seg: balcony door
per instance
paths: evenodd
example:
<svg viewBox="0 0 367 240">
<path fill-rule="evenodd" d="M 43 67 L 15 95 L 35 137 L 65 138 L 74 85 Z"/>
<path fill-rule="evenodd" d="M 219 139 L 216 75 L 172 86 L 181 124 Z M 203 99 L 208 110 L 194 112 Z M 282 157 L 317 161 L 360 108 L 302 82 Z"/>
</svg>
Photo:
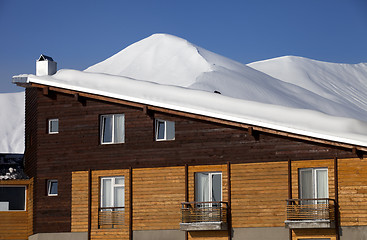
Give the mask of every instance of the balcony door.
<svg viewBox="0 0 367 240">
<path fill-rule="evenodd" d="M 198 202 L 218 202 L 222 201 L 222 173 L 220 172 L 199 172 L 195 173 L 195 201 Z M 205 207 L 220 206 L 220 204 L 216 203 L 207 203 L 205 204 L 200 204 L 197 206 Z"/>
<path fill-rule="evenodd" d="M 299 193 L 301 199 L 313 199 L 328 198 L 328 168 L 305 168 L 303 169 L 299 169 L 299 188 L 300 186 Z M 304 201 L 305 204 L 317 203 L 321 203 L 326 202 L 321 200 L 319 201 Z"/>
</svg>

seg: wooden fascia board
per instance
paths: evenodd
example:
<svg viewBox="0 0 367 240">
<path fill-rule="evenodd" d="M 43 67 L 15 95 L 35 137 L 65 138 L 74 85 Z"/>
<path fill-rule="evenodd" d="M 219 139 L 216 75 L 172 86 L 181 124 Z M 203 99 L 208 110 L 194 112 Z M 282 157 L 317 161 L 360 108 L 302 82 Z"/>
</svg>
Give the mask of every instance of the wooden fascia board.
<svg viewBox="0 0 367 240">
<path fill-rule="evenodd" d="M 0 180 L 0 185 L 28 185 L 32 183 L 32 179 L 14 179 L 10 180 Z"/>
<path fill-rule="evenodd" d="M 73 95 L 77 94 L 82 97 L 115 103 L 139 108 L 145 111 L 154 111 L 158 112 L 167 113 L 173 115 L 206 121 L 245 129 L 252 132 L 256 131 L 295 139 L 327 145 L 344 148 L 348 149 L 352 151 L 360 151 L 367 152 L 367 147 L 359 146 L 338 142 L 311 137 L 267 128 L 255 126 L 247 124 L 205 116 L 191 113 L 183 112 L 176 110 L 168 109 L 160 107 L 151 106 L 144 104 L 129 101 L 108 97 L 87 93 L 70 90 L 61 88 L 53 87 L 40 84 L 31 83 L 31 86 L 43 89 L 46 87 L 49 87 L 49 90 L 68 94 Z"/>
</svg>

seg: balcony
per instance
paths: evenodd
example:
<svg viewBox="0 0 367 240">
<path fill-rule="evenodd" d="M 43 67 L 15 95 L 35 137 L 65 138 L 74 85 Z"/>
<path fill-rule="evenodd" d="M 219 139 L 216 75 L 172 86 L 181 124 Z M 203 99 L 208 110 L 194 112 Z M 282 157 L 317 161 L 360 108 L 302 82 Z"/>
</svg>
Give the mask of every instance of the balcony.
<svg viewBox="0 0 367 240">
<path fill-rule="evenodd" d="M 325 198 L 321 199 L 287 199 L 287 219 L 285 222 L 286 227 L 293 229 L 302 228 L 335 228 L 335 200 Z"/>
<path fill-rule="evenodd" d="M 182 213 L 182 220 L 180 224 L 180 229 L 184 231 L 190 231 L 213 230 L 228 230 L 227 222 L 228 202 L 183 202 L 181 211 Z"/>
<path fill-rule="evenodd" d="M 98 224 L 99 228 L 121 228 L 125 223 L 124 219 L 125 217 L 125 211 L 123 207 L 102 207 L 104 208 L 99 208 L 98 219 Z"/>
</svg>

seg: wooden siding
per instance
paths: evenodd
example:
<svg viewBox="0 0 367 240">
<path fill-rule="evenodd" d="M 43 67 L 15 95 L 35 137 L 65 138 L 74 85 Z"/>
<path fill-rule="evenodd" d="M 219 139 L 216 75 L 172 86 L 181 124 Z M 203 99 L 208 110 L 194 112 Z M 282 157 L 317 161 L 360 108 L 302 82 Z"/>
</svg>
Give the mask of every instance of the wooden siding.
<svg viewBox="0 0 367 240">
<path fill-rule="evenodd" d="M 311 239 L 324 238 L 330 238 L 330 240 L 337 240 L 336 234 L 335 233 L 335 229 L 297 229 L 292 231 L 292 240 L 297 240 L 308 239 L 313 238 Z"/>
<path fill-rule="evenodd" d="M 355 159 L 338 159 L 339 198 L 340 214 L 341 226 L 356 226 L 367 225 L 367 159 L 353 158 Z"/>
<path fill-rule="evenodd" d="M 189 232 L 188 235 L 188 239 L 191 240 L 227 240 L 228 238 L 228 231 L 199 231 L 195 232 Z"/>
<path fill-rule="evenodd" d="M 88 232 L 88 204 L 89 198 L 88 200 L 89 195 L 88 190 L 88 171 L 82 171 L 78 172 L 72 172 L 72 198 L 71 221 L 71 232 Z"/>
<path fill-rule="evenodd" d="M 133 230 L 156 230 L 179 229 L 179 224 L 181 220 L 181 202 L 185 202 L 185 171 L 184 167 L 168 167 L 164 168 L 155 168 L 133 169 Z"/>
<path fill-rule="evenodd" d="M 92 171 L 92 181 L 91 188 L 92 186 L 91 217 L 91 240 L 98 239 L 104 240 L 115 239 L 129 239 L 129 220 L 130 222 L 129 213 L 129 198 L 130 192 L 129 185 L 130 181 L 129 170 L 123 169 L 125 170 L 108 170 Z M 125 225 L 118 228 L 113 228 L 99 229 L 98 224 L 98 215 L 100 203 L 100 177 L 111 177 L 113 176 L 124 176 L 125 180 Z"/>
<path fill-rule="evenodd" d="M 231 179 L 232 201 L 232 227 L 284 227 L 286 201 L 288 194 L 288 166 L 287 162 L 278 162 L 276 163 L 261 163 L 239 164 L 231 164 Z"/>
<path fill-rule="evenodd" d="M 20 240 L 27 239 L 32 234 L 33 218 L 33 204 L 32 200 L 33 184 L 32 186 L 33 179 L 29 180 L 1 180 L 0 185 L 8 185 L 26 186 L 26 211 L 3 211 L 5 212 L 0 211 L 0 239 L 5 240 L 10 240 L 15 239 Z"/>
<path fill-rule="evenodd" d="M 287 159 L 296 160 L 329 159 L 335 157 L 354 157 L 353 153 L 339 148 L 297 140 L 270 134 L 260 133 L 259 138 L 254 138 L 246 129 L 179 116 L 156 112 L 144 113 L 141 108 L 128 106 L 91 99 L 86 99 L 81 102 L 76 100 L 73 95 L 62 94 L 50 91 L 48 96 L 44 96 L 41 89 L 27 89 L 26 128 L 26 134 L 30 135 L 26 140 L 26 172 L 36 179 L 34 190 L 35 209 L 34 220 L 34 233 L 51 232 L 70 232 L 72 228 L 72 201 L 72 171 L 85 171 L 90 168 L 96 170 L 127 169 L 132 166 L 134 170 L 148 168 L 182 167 L 186 164 L 191 166 L 198 165 L 223 165 L 230 161 L 232 165 L 260 162 L 267 163 L 285 163 Z M 100 114 L 125 113 L 125 144 L 99 145 L 99 124 Z M 176 137 L 174 141 L 154 141 L 154 117 L 167 120 L 175 121 Z M 59 194 L 56 198 L 46 196 L 46 179 L 59 179 Z M 59 118 L 59 134 L 47 135 L 47 122 L 48 118 Z M 227 198 L 227 194 L 223 193 L 223 197 Z"/>
</svg>

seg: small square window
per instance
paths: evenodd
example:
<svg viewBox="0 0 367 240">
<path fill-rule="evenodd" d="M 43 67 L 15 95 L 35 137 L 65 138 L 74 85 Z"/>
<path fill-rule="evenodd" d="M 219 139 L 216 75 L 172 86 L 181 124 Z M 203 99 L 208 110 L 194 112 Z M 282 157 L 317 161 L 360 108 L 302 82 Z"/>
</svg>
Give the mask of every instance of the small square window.
<svg viewBox="0 0 367 240">
<path fill-rule="evenodd" d="M 49 119 L 48 124 L 48 133 L 51 134 L 55 134 L 59 133 L 59 119 Z"/>
<path fill-rule="evenodd" d="M 175 122 L 171 121 L 156 119 L 155 122 L 155 137 L 156 141 L 173 140 L 175 139 Z"/>
<path fill-rule="evenodd" d="M 48 180 L 47 183 L 47 190 L 48 196 L 57 196 L 58 194 L 58 180 Z"/>
</svg>

